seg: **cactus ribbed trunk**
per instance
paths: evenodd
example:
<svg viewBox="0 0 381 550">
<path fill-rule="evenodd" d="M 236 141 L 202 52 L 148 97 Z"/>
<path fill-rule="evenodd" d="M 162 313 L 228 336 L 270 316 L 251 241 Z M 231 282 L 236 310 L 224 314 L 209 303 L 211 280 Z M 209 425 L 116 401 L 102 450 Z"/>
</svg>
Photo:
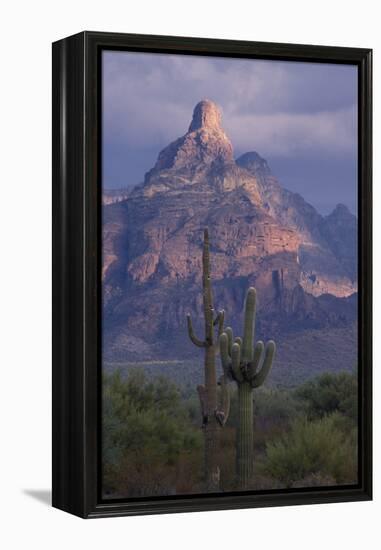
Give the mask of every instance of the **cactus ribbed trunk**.
<svg viewBox="0 0 381 550">
<path fill-rule="evenodd" d="M 205 337 L 203 341 L 195 335 L 190 315 L 187 315 L 188 331 L 191 341 L 197 346 L 204 349 L 204 376 L 205 384 L 198 386 L 203 422 L 205 448 L 205 480 L 206 490 L 210 492 L 218 491 L 220 482 L 219 453 L 220 431 L 227 419 L 229 412 L 229 395 L 225 378 L 221 382 L 222 403 L 220 408 L 218 403 L 216 366 L 215 359 L 217 342 L 214 335 L 215 325 L 218 329 L 218 336 L 223 332 L 224 312 L 220 311 L 214 318 L 213 299 L 210 271 L 209 233 L 206 228 L 204 234 L 204 241 L 202 257 L 202 266 L 203 308 L 205 327 Z"/>
<path fill-rule="evenodd" d="M 205 364 L 204 368 L 207 406 L 207 412 L 208 420 L 204 428 L 204 436 L 205 444 L 204 448 L 205 456 L 205 467 L 206 489 L 209 491 L 218 491 L 220 480 L 219 455 L 218 457 L 220 433 L 221 427 L 216 418 L 215 413 L 217 409 L 217 386 L 215 362 L 215 355 L 214 346 L 209 346 L 205 352 Z"/>
<path fill-rule="evenodd" d="M 238 417 L 237 446 L 237 466 L 238 482 L 241 489 L 248 489 L 253 473 L 253 441 L 254 437 L 253 430 L 253 390 L 251 386 L 247 381 L 238 385 Z"/>
<path fill-rule="evenodd" d="M 219 490 L 220 472 L 218 461 L 219 435 L 219 426 L 215 414 L 217 407 L 217 384 L 215 358 L 214 335 L 214 320 L 213 299 L 210 272 L 210 263 L 209 236 L 207 231 L 204 232 L 204 243 L 202 259 L 203 269 L 203 300 L 206 342 L 205 351 L 204 374 L 206 393 L 206 409 L 207 421 L 204 428 L 205 440 L 205 457 L 206 489 L 209 491 Z"/>
</svg>

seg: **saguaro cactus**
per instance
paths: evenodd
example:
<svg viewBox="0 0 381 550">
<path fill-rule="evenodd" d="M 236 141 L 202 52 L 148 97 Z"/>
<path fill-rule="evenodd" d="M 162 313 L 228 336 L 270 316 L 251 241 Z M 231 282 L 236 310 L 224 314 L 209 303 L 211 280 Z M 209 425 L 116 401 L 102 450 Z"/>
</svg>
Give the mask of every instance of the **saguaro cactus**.
<svg viewBox="0 0 381 550">
<path fill-rule="evenodd" d="M 202 258 L 202 267 L 203 307 L 205 330 L 205 338 L 199 339 L 195 334 L 190 314 L 187 315 L 188 334 L 193 344 L 204 349 L 204 376 L 205 384 L 198 387 L 203 423 L 205 446 L 205 469 L 206 487 L 208 491 L 219 490 L 220 473 L 218 452 L 219 448 L 219 431 L 228 418 L 230 404 L 227 380 L 224 374 L 217 383 L 215 359 L 218 340 L 214 335 L 216 327 L 218 336 L 222 334 L 224 321 L 224 310 L 219 311 L 216 316 L 213 307 L 213 298 L 210 273 L 210 250 L 208 230 L 205 228 Z M 221 387 L 221 403 L 218 403 L 218 383 Z"/>
<path fill-rule="evenodd" d="M 238 484 L 240 488 L 244 489 L 248 487 L 253 474 L 253 389 L 263 384 L 271 368 L 275 352 L 275 343 L 271 340 L 264 346 L 264 342 L 258 341 L 254 346 L 254 341 L 256 306 L 256 292 L 255 288 L 249 288 L 245 301 L 244 328 L 243 338 L 238 337 L 234 338 L 232 330 L 229 326 L 219 337 L 221 358 L 225 379 L 236 381 L 238 388 L 238 405 L 239 409 L 237 439 L 237 459 L 236 463 Z"/>
</svg>

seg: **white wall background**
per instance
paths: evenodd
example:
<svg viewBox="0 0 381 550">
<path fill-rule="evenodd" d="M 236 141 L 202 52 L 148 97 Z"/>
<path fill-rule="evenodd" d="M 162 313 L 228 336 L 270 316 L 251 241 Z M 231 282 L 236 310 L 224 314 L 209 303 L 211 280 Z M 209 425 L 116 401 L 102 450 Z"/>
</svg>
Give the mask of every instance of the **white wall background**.
<svg viewBox="0 0 381 550">
<path fill-rule="evenodd" d="M 376 465 L 375 502 L 358 503 L 113 519 L 84 521 L 49 507 L 51 435 L 51 305 L 51 42 L 82 30 L 112 31 L 364 47 L 375 49 L 375 162 L 374 185 L 376 213 L 375 220 L 375 243 L 381 236 L 378 178 L 379 168 L 377 151 L 380 147 L 380 124 L 377 118 L 377 97 L 380 92 L 381 39 L 376 0 L 322 0 L 315 2 L 300 0 L 231 0 L 182 2 L 177 0 L 140 1 L 54 0 L 22 0 L 3 3 L 1 19 L 0 110 L 1 149 L 0 240 L 1 265 L 0 274 L 1 353 L 0 404 L 0 496 L 1 518 L 0 539 L 3 548 L 114 548 L 118 547 L 168 549 L 234 548 L 331 549 L 379 548 L 381 507 L 377 466 L 380 459 L 379 417 L 381 401 L 375 403 Z M 375 254 L 375 282 L 380 280 L 380 256 Z M 376 348 L 380 315 L 379 308 L 375 313 L 375 332 Z M 375 299 L 379 304 L 380 290 L 376 284 Z M 377 367 L 378 352 L 375 356 L 375 371 Z"/>
</svg>

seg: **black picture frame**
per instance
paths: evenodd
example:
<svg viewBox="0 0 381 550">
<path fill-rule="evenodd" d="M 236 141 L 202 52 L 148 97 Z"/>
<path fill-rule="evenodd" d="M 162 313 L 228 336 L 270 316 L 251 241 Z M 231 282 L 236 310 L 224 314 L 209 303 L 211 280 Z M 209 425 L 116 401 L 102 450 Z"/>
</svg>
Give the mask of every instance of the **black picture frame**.
<svg viewBox="0 0 381 550">
<path fill-rule="evenodd" d="M 143 35 L 93 32 L 84 32 L 53 43 L 53 367 L 53 506 L 84 518 L 290 505 L 368 500 L 372 498 L 372 193 L 372 50 L 366 49 Z M 99 80 L 100 76 L 100 53 L 104 48 L 130 51 L 185 54 L 353 64 L 357 65 L 359 77 L 358 91 L 359 264 L 359 482 L 356 486 L 299 489 L 196 496 L 158 497 L 132 501 L 104 502 L 100 496 L 100 360 L 100 245 L 101 239 L 100 216 L 100 136 L 101 132 Z"/>
</svg>

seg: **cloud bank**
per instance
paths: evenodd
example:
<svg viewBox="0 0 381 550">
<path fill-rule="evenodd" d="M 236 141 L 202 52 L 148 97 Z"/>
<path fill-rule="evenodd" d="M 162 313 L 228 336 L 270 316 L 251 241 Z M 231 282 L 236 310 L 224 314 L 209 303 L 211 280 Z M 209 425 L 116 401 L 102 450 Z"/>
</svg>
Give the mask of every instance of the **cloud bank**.
<svg viewBox="0 0 381 550">
<path fill-rule="evenodd" d="M 355 66 L 345 65 L 236 59 L 106 51 L 103 55 L 103 103 L 104 185 L 110 187 L 134 184 L 143 179 L 144 174 L 152 165 L 161 149 L 187 131 L 194 105 L 203 98 L 210 98 L 221 106 L 223 114 L 223 125 L 233 144 L 236 155 L 253 149 L 278 166 L 278 176 L 290 181 L 290 171 L 279 175 L 282 165 L 289 166 L 292 159 L 305 167 L 307 159 L 329 162 L 331 171 L 337 171 L 335 178 L 341 179 L 343 174 L 348 181 L 348 164 L 353 168 L 348 183 L 348 197 L 336 197 L 354 208 L 356 191 L 357 125 L 357 70 Z M 327 178 L 323 170 L 321 175 L 323 187 Z M 340 165 L 346 168 L 341 176 Z M 304 186 L 308 185 L 307 177 Z"/>
</svg>

